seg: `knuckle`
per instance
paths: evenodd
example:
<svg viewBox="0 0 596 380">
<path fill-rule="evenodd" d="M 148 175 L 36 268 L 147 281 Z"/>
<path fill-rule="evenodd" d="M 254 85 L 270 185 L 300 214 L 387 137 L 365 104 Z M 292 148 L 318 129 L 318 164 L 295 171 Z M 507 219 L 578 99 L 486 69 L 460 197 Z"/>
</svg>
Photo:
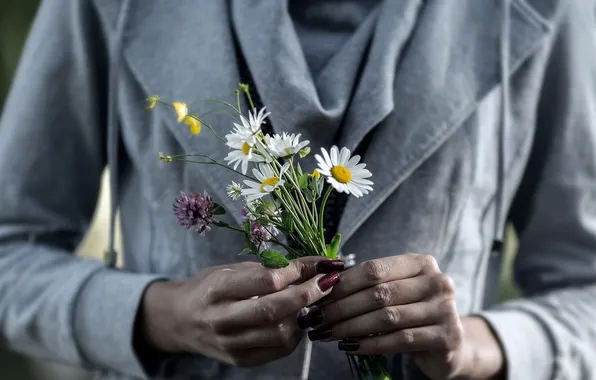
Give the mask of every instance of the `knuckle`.
<svg viewBox="0 0 596 380">
<path fill-rule="evenodd" d="M 393 307 L 387 307 L 383 309 L 382 310 L 381 319 L 384 324 L 390 326 L 395 326 L 399 321 L 401 317 L 400 313 L 398 309 Z"/>
<path fill-rule="evenodd" d="M 414 333 L 409 329 L 403 329 L 405 330 L 401 330 L 399 334 L 398 333 L 399 344 L 409 346 L 407 345 L 411 345 L 414 343 L 415 339 Z"/>
<path fill-rule="evenodd" d="M 386 272 L 385 265 L 379 260 L 373 260 L 362 263 L 362 269 L 367 280 L 373 283 L 378 283 L 384 280 Z"/>
<path fill-rule="evenodd" d="M 265 299 L 260 299 L 256 306 L 257 310 L 256 311 L 256 315 L 257 319 L 261 320 L 265 324 L 271 324 L 275 322 L 279 319 L 277 313 L 275 306 L 270 302 L 263 300 Z"/>
<path fill-rule="evenodd" d="M 219 334 L 226 332 L 227 328 L 227 324 L 223 319 L 218 316 L 213 314 L 214 313 L 210 313 L 208 314 L 207 314 L 205 323 L 207 324 L 214 333 Z"/>
<path fill-rule="evenodd" d="M 440 302 L 439 309 L 439 313 L 442 315 L 450 317 L 453 316 L 457 315 L 457 308 L 455 300 L 451 298 L 444 300 Z"/>
<path fill-rule="evenodd" d="M 315 299 L 315 297 L 311 289 L 305 287 L 298 292 L 297 296 L 296 296 L 300 304 L 304 307 L 305 307 L 313 303 Z"/>
<path fill-rule="evenodd" d="M 371 298 L 375 306 L 380 307 L 389 306 L 391 299 L 391 290 L 388 285 L 384 284 L 378 284 L 371 288 Z"/>
<path fill-rule="evenodd" d="M 461 346 L 463 342 L 463 328 L 460 323 L 451 323 L 444 326 L 444 339 L 445 345 L 444 349 L 451 350 L 455 349 Z"/>
<path fill-rule="evenodd" d="M 279 346 L 287 345 L 286 344 L 291 341 L 293 336 L 295 332 L 295 330 L 291 328 L 291 324 L 281 323 L 276 326 L 275 340 L 275 342 Z"/>
<path fill-rule="evenodd" d="M 230 340 L 224 336 L 216 335 L 214 339 L 216 347 L 223 351 L 227 351 L 231 348 L 232 348 Z"/>
<path fill-rule="evenodd" d="M 433 255 L 427 254 L 422 254 L 419 258 L 421 266 L 424 272 L 428 273 L 437 272 L 439 271 L 438 264 L 435 257 Z"/>
<path fill-rule="evenodd" d="M 280 275 L 276 271 L 268 270 L 264 269 L 258 277 L 258 280 L 262 283 L 263 287 L 271 292 L 275 292 L 283 290 L 283 286 Z"/>
<path fill-rule="evenodd" d="M 206 300 L 210 302 L 214 302 L 219 300 L 220 296 L 220 292 L 218 288 L 218 287 L 212 285 L 207 287 L 204 294 Z"/>
<path fill-rule="evenodd" d="M 435 289 L 435 294 L 445 295 L 451 297 L 455 294 L 455 287 L 453 281 L 450 276 L 441 273 L 433 277 L 433 282 Z"/>
</svg>

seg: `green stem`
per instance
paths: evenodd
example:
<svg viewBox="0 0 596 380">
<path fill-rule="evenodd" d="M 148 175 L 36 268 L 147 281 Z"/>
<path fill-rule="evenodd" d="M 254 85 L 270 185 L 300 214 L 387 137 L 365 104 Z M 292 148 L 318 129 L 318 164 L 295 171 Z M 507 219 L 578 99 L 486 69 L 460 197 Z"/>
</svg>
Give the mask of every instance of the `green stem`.
<svg viewBox="0 0 596 380">
<path fill-rule="evenodd" d="M 240 123 L 242 122 L 224 109 L 214 109 L 216 110 L 211 110 L 206 112 L 196 117 L 199 118 L 199 120 L 203 120 L 203 117 L 210 114 L 215 113 L 221 113 L 226 115 L 232 118 L 235 122 Z"/>
<path fill-rule="evenodd" d="M 254 181 L 256 181 L 256 179 L 250 176 L 244 174 L 240 172 L 209 158 L 208 156 L 195 154 L 197 155 L 183 155 L 186 156 L 195 156 L 204 157 L 209 159 L 212 161 L 206 162 L 200 161 L 190 160 L 179 158 L 175 156 L 171 156 L 172 161 L 179 161 L 193 163 L 208 165 L 216 165 L 225 168 L 238 174 Z"/>
<path fill-rule="evenodd" d="M 319 212 L 319 230 L 320 228 L 321 237 L 324 242 L 324 233 L 323 226 L 324 212 L 328 198 L 333 190 L 333 186 L 329 186 L 323 198 Z"/>
<path fill-rule="evenodd" d="M 241 110 L 240 99 L 240 94 L 239 90 L 235 90 L 236 97 L 238 110 Z"/>
<path fill-rule="evenodd" d="M 210 124 L 205 120 L 194 114 L 189 114 L 190 117 L 199 121 L 208 128 L 217 139 L 224 143 L 226 143 L 226 140 L 225 140 L 217 134 Z"/>
<path fill-rule="evenodd" d="M 243 91 L 244 92 L 246 97 L 247 97 L 249 103 L 252 111 L 255 112 L 256 110 L 254 104 L 252 100 L 252 98 L 248 89 Z"/>
</svg>

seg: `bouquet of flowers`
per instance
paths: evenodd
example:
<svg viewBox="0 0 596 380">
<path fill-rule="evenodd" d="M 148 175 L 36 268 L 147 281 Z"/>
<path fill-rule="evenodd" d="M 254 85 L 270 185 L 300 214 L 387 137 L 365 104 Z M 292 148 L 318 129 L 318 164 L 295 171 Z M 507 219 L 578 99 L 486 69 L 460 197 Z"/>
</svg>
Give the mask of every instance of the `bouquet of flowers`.
<svg viewBox="0 0 596 380">
<path fill-rule="evenodd" d="M 147 108 L 152 109 L 159 103 L 173 108 L 178 116 L 178 122 L 185 124 L 193 135 L 199 134 L 204 125 L 214 136 L 230 150 L 223 163 L 202 154 L 159 155 L 160 160 L 167 162 L 181 161 L 218 166 L 235 172 L 243 179 L 242 183 L 232 182 L 227 188 L 228 197 L 243 204 L 242 214 L 245 221 L 243 226 L 233 226 L 219 219 L 227 211 L 206 193 L 180 193 L 172 207 L 181 225 L 189 229 L 193 227 L 201 235 L 210 230 L 211 226 L 226 228 L 244 234 L 246 247 L 240 254 L 256 255 L 266 268 L 282 268 L 288 265 L 290 260 L 304 256 L 324 256 L 336 260 L 341 241 L 341 235 L 337 233 L 329 243 L 325 241 L 323 218 L 326 204 L 331 192 L 336 191 L 360 197 L 372 190 L 373 182 L 368 179 L 372 175 L 358 155 L 352 156 L 349 149 L 334 146 L 314 156 L 319 166 L 311 172 L 304 172 L 299 160 L 310 154 L 309 141 L 300 141 L 301 134 L 266 134 L 261 130 L 269 114 L 264 107 L 258 111 L 254 106 L 247 85 L 241 83 L 236 91 L 236 105 L 221 100 L 207 99 L 225 105 L 224 112 L 232 118 L 234 129 L 224 138 L 220 137 L 204 117 L 190 112 L 186 102 L 166 103 L 157 96 L 149 96 Z M 390 379 L 383 356 L 357 356 L 347 355 L 352 373 L 360 379 Z M 244 116 L 240 103 L 240 94 L 245 96 L 251 109 Z M 255 165 L 248 175 L 249 165 Z"/>
</svg>

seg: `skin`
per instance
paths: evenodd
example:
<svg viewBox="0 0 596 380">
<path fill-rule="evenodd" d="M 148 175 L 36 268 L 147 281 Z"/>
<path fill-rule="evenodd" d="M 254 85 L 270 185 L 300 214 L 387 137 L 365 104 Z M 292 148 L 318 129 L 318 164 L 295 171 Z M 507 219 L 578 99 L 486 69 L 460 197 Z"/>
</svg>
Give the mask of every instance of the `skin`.
<svg viewBox="0 0 596 380">
<path fill-rule="evenodd" d="M 195 352 L 239 367 L 257 366 L 286 356 L 295 350 L 302 336 L 296 321 L 296 315 L 303 308 L 327 296 L 324 302 L 319 304 L 325 318 L 321 328 L 332 327 L 333 336 L 327 341 L 349 337 L 358 339 L 361 347 L 352 354 L 386 354 L 409 353 L 420 368 L 431 379 L 502 379 L 505 364 L 499 343 L 484 320 L 477 317 L 459 317 L 454 300 L 455 289 L 452 280 L 440 271 L 434 258 L 430 255 L 408 254 L 365 262 L 342 273 L 340 282 L 324 293 L 316 284 L 322 275 L 316 275 L 316 263 L 325 259 L 310 257 L 293 261 L 289 267 L 270 271 L 255 263 L 241 263 L 206 269 L 192 279 L 176 282 L 157 282 L 148 287 L 144 297 L 138 322 L 137 351 L 143 359 L 159 353 Z M 368 334 L 380 334 L 374 337 L 362 338 Z"/>
<path fill-rule="evenodd" d="M 193 278 L 175 282 L 156 282 L 149 286 L 144 295 L 137 323 L 136 344 L 138 354 L 148 363 L 150 355 L 165 353 L 197 353 L 238 367 L 250 367 L 260 365 L 288 355 L 293 352 L 301 340 L 302 333 L 295 321 L 299 310 L 328 295 L 332 288 L 322 293 L 317 281 L 323 276 L 316 273 L 316 263 L 325 259 L 321 257 L 308 257 L 292 261 L 287 268 L 270 270 L 257 263 L 241 263 L 206 269 Z M 147 347 L 151 348 L 151 352 L 147 352 Z"/>
<path fill-rule="evenodd" d="M 430 379 L 502 379 L 504 367 L 503 355 L 498 342 L 485 321 L 478 317 L 459 317 L 454 298 L 455 291 L 453 281 L 440 271 L 434 257 L 429 255 L 407 254 L 365 262 L 342 273 L 340 282 L 320 307 L 324 316 L 323 328 L 331 326 L 333 336 L 326 341 L 354 338 L 360 343 L 360 348 L 352 354 L 385 354 L 406 353 L 411 354 L 419 367 Z M 365 336 L 381 333 L 373 337 Z"/>
</svg>

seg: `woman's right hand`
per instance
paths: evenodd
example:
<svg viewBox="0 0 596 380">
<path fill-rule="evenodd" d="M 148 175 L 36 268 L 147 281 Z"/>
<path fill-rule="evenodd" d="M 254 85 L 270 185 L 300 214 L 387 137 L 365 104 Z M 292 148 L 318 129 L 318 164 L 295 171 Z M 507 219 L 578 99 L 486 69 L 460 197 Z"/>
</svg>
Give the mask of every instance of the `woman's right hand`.
<svg viewBox="0 0 596 380">
<path fill-rule="evenodd" d="M 198 273 L 196 277 L 178 282 L 155 282 L 148 287 L 144 295 L 137 324 L 137 334 L 142 334 L 142 341 L 161 352 L 174 353 L 196 353 L 240 367 L 257 366 L 291 354 L 300 342 L 302 333 L 296 322 L 297 313 L 303 308 L 314 303 L 329 293 L 340 278 L 336 271 L 325 275 L 320 273 L 342 268 L 341 263 L 331 262 L 322 257 L 304 257 L 290 262 L 288 267 L 281 269 L 268 269 L 257 263 L 247 262 L 206 269 Z"/>
</svg>

